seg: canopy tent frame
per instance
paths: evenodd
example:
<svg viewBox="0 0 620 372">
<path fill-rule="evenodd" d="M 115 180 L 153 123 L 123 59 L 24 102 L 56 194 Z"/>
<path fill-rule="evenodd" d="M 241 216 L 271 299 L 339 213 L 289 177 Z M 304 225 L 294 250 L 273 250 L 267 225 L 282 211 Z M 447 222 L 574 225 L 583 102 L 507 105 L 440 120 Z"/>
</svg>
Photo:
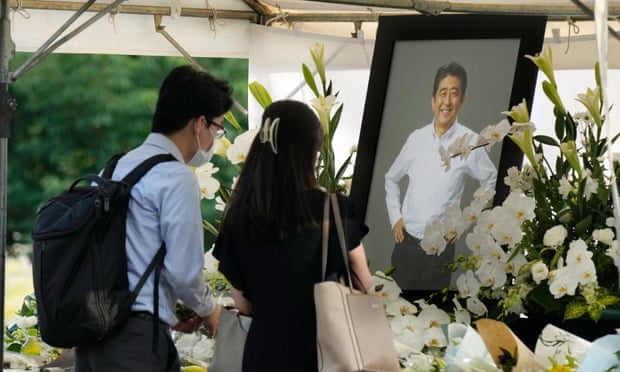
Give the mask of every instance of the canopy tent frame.
<svg viewBox="0 0 620 372">
<path fill-rule="evenodd" d="M 405 13 L 435 15 L 447 13 L 510 14 L 521 15 L 544 14 L 551 20 L 564 20 L 568 18 L 592 20 L 594 14 L 581 1 L 572 0 L 573 5 L 542 5 L 474 4 L 455 1 L 401 0 L 320 0 L 313 3 L 352 5 L 368 7 L 366 11 L 347 12 L 295 11 L 282 10 L 269 4 L 263 0 L 243 0 L 250 7 L 252 11 L 206 8 L 176 8 L 169 6 L 121 4 L 126 0 L 116 0 L 108 4 L 98 4 L 93 0 L 89 0 L 85 3 L 65 0 L 0 0 L 0 28 L 1 32 L 0 43 L 0 289 L 3 294 L 0 304 L 0 324 L 4 325 L 5 260 L 6 254 L 8 141 L 10 134 L 12 115 L 17 108 L 15 100 L 10 96 L 8 86 L 61 45 L 103 16 L 110 13 L 119 13 L 149 15 L 154 15 L 155 31 L 161 34 L 184 56 L 193 64 L 196 63 L 188 52 L 167 33 L 161 23 L 161 17 L 176 14 L 181 17 L 217 18 L 243 20 L 252 23 L 267 25 L 277 21 L 289 23 L 300 22 L 351 22 L 357 32 L 361 22 L 377 22 L 380 16 L 401 14 Z M 13 74 L 9 70 L 9 64 L 15 53 L 15 45 L 12 40 L 9 14 L 12 9 L 27 9 L 67 11 L 76 11 L 75 15 L 56 32 L 23 64 Z M 89 20 L 57 41 L 56 40 L 83 12 L 96 12 Z M 609 6 L 607 17 L 620 19 L 620 6 Z M 608 26 L 611 34 L 618 38 L 618 34 Z M 3 350 L 0 350 L 0 360 L 3 360 Z"/>
<path fill-rule="evenodd" d="M 113 11 L 117 13 L 165 16 L 175 14 L 185 17 L 215 18 L 245 20 L 253 23 L 267 25 L 273 18 L 284 18 L 289 22 L 376 22 L 380 16 L 402 14 L 405 10 L 412 13 L 436 15 L 447 13 L 511 14 L 516 15 L 524 15 L 543 14 L 548 16 L 550 20 L 563 20 L 569 17 L 592 20 L 593 14 L 591 9 L 578 0 L 571 0 L 574 5 L 546 5 L 534 4 L 522 5 L 500 4 L 475 4 L 449 1 L 404 0 L 315 0 L 316 3 L 355 5 L 368 7 L 367 11 L 345 12 L 295 11 L 274 7 L 261 0 L 243 0 L 253 11 L 206 8 L 188 8 L 184 7 L 177 9 L 171 6 L 140 5 L 124 4 Z M 11 8 L 47 10 L 77 11 L 82 6 L 81 2 L 65 0 L 10 0 Z M 610 6 L 608 12 L 611 18 L 620 18 L 620 6 Z M 106 8 L 108 4 L 93 4 L 89 9 L 97 12 Z"/>
</svg>

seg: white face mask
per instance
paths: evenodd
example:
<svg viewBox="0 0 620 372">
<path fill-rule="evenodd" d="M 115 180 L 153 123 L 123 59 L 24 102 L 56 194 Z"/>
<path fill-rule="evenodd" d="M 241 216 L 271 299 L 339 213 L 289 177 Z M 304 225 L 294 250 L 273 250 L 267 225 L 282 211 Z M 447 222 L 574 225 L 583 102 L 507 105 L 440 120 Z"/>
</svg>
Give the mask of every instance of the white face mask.
<svg viewBox="0 0 620 372">
<path fill-rule="evenodd" d="M 213 141 L 209 149 L 210 150 L 206 150 L 202 149 L 198 135 L 196 135 L 196 139 L 198 146 L 198 148 L 194 156 L 190 160 L 187 164 L 195 167 L 199 167 L 205 164 L 210 161 L 213 155 L 215 146 L 215 137 L 209 128 L 208 130 L 213 139 Z"/>
</svg>

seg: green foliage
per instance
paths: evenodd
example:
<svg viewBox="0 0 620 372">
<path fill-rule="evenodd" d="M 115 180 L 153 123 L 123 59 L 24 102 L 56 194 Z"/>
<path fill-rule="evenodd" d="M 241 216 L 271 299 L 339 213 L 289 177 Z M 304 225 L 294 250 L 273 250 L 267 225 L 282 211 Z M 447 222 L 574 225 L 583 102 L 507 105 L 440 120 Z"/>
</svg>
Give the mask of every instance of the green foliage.
<svg viewBox="0 0 620 372">
<path fill-rule="evenodd" d="M 29 242 L 30 231 L 39 203 L 67 188 L 73 179 L 87 172 L 97 172 L 113 154 L 127 151 L 141 143 L 150 131 L 150 124 L 161 82 L 171 69 L 188 61 L 180 57 L 149 57 L 137 56 L 52 54 L 15 82 L 9 88 L 10 95 L 17 100 L 18 107 L 13 117 L 8 149 L 7 232 L 9 245 L 16 241 Z M 230 81 L 236 100 L 243 105 L 247 105 L 247 60 L 233 59 L 197 59 L 198 63 L 214 75 Z M 28 54 L 18 53 L 11 62 L 10 70 L 15 70 L 28 58 Z M 237 130 L 248 126 L 244 117 Z"/>
</svg>

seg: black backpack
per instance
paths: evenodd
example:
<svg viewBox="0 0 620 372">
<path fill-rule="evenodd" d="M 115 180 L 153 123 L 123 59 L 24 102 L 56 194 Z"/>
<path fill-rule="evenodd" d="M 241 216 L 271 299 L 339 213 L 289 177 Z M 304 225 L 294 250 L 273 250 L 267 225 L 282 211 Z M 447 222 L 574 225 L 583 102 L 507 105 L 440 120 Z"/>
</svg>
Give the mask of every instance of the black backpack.
<svg viewBox="0 0 620 372">
<path fill-rule="evenodd" d="M 33 244 L 33 275 L 40 334 L 44 342 L 52 346 L 66 348 L 92 343 L 101 339 L 112 331 L 131 314 L 131 307 L 148 276 L 155 269 L 156 289 L 166 247 L 161 247 L 133 291 L 129 289 L 125 246 L 126 234 L 126 218 L 132 186 L 155 165 L 161 162 L 175 160 L 171 154 L 160 154 L 145 160 L 121 181 L 110 180 L 117 162 L 121 155 L 117 155 L 108 162 L 101 176 L 89 174 L 79 178 L 63 193 L 50 199 L 39 209 L 32 232 Z M 157 291 L 155 290 L 154 311 L 157 316 Z M 87 181 L 88 185 L 78 186 L 82 181 Z"/>
</svg>

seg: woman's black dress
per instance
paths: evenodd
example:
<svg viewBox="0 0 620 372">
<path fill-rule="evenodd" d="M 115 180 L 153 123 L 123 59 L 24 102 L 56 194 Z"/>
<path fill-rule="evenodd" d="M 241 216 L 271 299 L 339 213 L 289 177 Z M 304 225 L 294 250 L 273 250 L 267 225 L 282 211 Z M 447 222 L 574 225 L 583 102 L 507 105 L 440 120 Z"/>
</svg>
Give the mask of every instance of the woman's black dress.
<svg viewBox="0 0 620 372">
<path fill-rule="evenodd" d="M 219 269 L 236 289 L 241 290 L 253 306 L 252 322 L 246 341 L 243 362 L 243 371 L 317 371 L 316 326 L 313 296 L 313 285 L 321 280 L 321 222 L 323 218 L 324 193 L 317 190 L 309 193 L 314 217 L 317 222 L 317 227 L 303 232 L 289 233 L 283 240 L 262 242 L 249 241 L 235 231 L 234 226 L 223 226 L 215 245 L 214 254 L 220 261 Z M 339 194 L 339 202 L 345 228 L 348 250 L 357 247 L 369 230 L 357 216 L 349 199 Z M 331 223 L 328 265 L 328 273 L 344 273 L 344 266 L 337 240 L 335 226 Z"/>
</svg>

